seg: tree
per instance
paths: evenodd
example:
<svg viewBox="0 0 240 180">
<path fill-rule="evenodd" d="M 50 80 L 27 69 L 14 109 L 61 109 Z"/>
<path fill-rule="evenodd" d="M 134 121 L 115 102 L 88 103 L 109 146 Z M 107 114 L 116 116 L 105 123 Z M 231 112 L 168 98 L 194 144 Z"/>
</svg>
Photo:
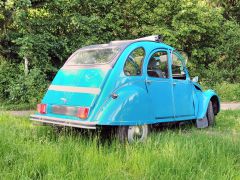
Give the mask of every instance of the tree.
<svg viewBox="0 0 240 180">
<path fill-rule="evenodd" d="M 148 0 L 144 1 L 136 0 L 124 0 L 118 1 L 110 0 L 96 1 L 88 0 L 84 1 L 76 0 L 60 0 L 56 1 L 40 0 L 2 0 L 0 4 L 0 60 L 3 59 L 12 66 L 16 66 L 17 70 L 20 74 L 22 79 L 31 78 L 24 75 L 23 65 L 25 64 L 25 74 L 30 73 L 33 77 L 33 73 L 46 78 L 46 83 L 53 78 L 58 69 L 62 66 L 70 54 L 80 47 L 92 44 L 105 43 L 113 40 L 132 39 L 154 34 L 161 34 L 165 37 L 164 42 L 186 52 L 189 57 L 189 65 L 191 76 L 199 75 L 202 81 L 209 83 L 227 81 L 234 83 L 240 81 L 239 76 L 239 49 L 240 45 L 239 18 L 239 1 L 235 0 L 217 0 L 213 1 L 205 0 Z M 6 94 L 8 100 L 12 94 L 18 94 L 15 92 Z M 7 72 L 0 69 L 0 74 Z M 15 81 L 12 85 L 21 83 Z M 14 78 L 7 80 L 14 81 Z M 8 75 L 2 74 L 3 77 Z"/>
</svg>

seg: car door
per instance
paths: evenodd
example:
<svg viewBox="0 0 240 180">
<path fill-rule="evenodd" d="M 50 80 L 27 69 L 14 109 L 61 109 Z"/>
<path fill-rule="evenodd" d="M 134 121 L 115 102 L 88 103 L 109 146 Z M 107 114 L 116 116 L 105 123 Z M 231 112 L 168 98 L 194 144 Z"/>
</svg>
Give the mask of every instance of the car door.
<svg viewBox="0 0 240 180">
<path fill-rule="evenodd" d="M 147 59 L 147 63 L 146 70 L 147 68 L 146 83 L 148 93 L 152 102 L 152 107 L 149 107 L 154 110 L 154 114 L 156 121 L 160 122 L 165 120 L 168 119 L 174 120 L 173 102 L 172 89 L 172 83 L 169 75 L 169 71 L 170 71 L 168 63 L 169 63 L 170 52 L 167 50 L 162 49 L 158 49 L 151 53 L 148 60 Z"/>
<path fill-rule="evenodd" d="M 186 69 L 183 57 L 177 52 L 176 51 L 172 51 L 172 55 L 171 56 L 172 60 L 171 71 L 172 72 L 173 92 L 174 105 L 175 117 L 176 120 L 184 119 L 188 119 L 194 116 L 194 109 L 193 90 L 193 86 L 191 81 L 190 80 L 187 69 Z"/>
</svg>

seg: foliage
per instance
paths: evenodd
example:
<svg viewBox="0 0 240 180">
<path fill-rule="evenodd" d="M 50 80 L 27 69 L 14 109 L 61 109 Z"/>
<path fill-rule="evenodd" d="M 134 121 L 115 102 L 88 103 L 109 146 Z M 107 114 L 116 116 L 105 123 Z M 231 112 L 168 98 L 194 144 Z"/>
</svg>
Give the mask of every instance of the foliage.
<svg viewBox="0 0 240 180">
<path fill-rule="evenodd" d="M 17 104 L 20 102 L 23 103 L 31 103 L 29 104 L 37 103 L 41 98 L 46 89 L 47 84 L 45 74 L 43 74 L 40 70 L 35 68 L 30 70 L 29 74 L 30 75 L 26 76 L 21 72 L 23 72 L 23 68 L 16 66 L 12 63 L 7 63 L 7 61 L 2 59 L 0 62 L 0 99 L 1 100 L 8 103 Z"/>
<path fill-rule="evenodd" d="M 9 63 L 1 57 L 0 58 L 0 100 L 4 100 L 8 99 L 9 95 L 9 91 L 8 91 L 10 87 L 10 83 L 14 81 L 19 73 L 19 69 L 11 63 Z"/>
<path fill-rule="evenodd" d="M 240 83 L 233 84 L 229 84 L 225 82 L 224 82 L 220 84 L 217 84 L 213 87 L 219 95 L 221 99 L 221 101 L 239 101 L 240 93 Z"/>
<path fill-rule="evenodd" d="M 20 102 L 27 103 L 27 102 L 31 103 L 35 103 L 39 102 L 42 97 L 44 92 L 45 92 L 47 84 L 45 82 L 45 75 L 38 69 L 32 69 L 29 74 L 28 76 L 20 75 L 13 81 L 11 81 L 10 86 L 8 90 L 9 94 L 9 101 L 13 103 L 20 101 Z"/>
<path fill-rule="evenodd" d="M 30 77 L 24 77 L 22 68 L 25 58 L 29 60 L 29 69 L 39 73 L 44 73 L 41 77 L 45 79 L 40 83 L 45 87 L 49 80 L 52 80 L 55 74 L 72 52 L 81 47 L 86 45 L 100 43 L 106 43 L 112 40 L 123 39 L 131 39 L 154 34 L 161 34 L 165 36 L 165 42 L 175 47 L 180 50 L 185 51 L 189 57 L 189 64 L 190 74 L 193 76 L 199 75 L 201 81 L 208 85 L 212 85 L 225 81 L 232 83 L 240 82 L 240 46 L 239 1 L 233 0 L 216 0 L 212 1 L 204 0 L 149 0 L 143 1 L 138 0 L 116 1 L 110 0 L 98 1 L 62 0 L 56 1 L 40 0 L 4 0 L 0 2 L 0 54 L 5 60 L 9 67 L 14 66 L 19 74 L 16 90 L 12 87 L 10 92 L 4 92 L 0 89 L 0 97 L 10 100 L 14 100 L 20 102 L 32 101 L 35 92 L 25 95 L 21 93 L 17 96 L 17 92 L 23 88 L 24 80 Z M 5 77 L 5 82 L 0 83 L 2 89 L 7 89 L 9 84 L 13 85 L 12 77 L 16 75 L 11 74 L 10 77 Z M 0 74 L 4 74 L 6 72 L 1 67 Z"/>
<path fill-rule="evenodd" d="M 225 81 L 224 82 L 213 84 L 215 85 L 210 85 L 202 82 L 201 85 L 202 86 L 204 90 L 211 89 L 215 90 L 219 96 L 221 102 L 234 102 L 232 101 L 238 102 L 240 97 L 240 83 L 238 83 L 232 84 Z"/>
<path fill-rule="evenodd" d="M 2 179 L 239 179 L 240 175 L 239 169 L 240 165 L 239 157 L 240 155 L 240 127 L 239 123 L 240 119 L 240 111 L 222 111 L 217 118 L 217 126 L 214 128 L 199 130 L 191 126 L 183 126 L 182 128 L 168 129 L 153 132 L 145 144 L 122 145 L 117 142 L 113 141 L 108 144 L 99 143 L 97 135 L 85 132 L 80 132 L 69 129 L 65 129 L 59 133 L 55 132 L 52 128 L 48 127 L 32 126 L 27 118 L 18 118 L 5 114 L 0 114 L 0 175 Z"/>
<path fill-rule="evenodd" d="M 0 111 L 18 111 L 35 110 L 36 108 L 36 103 L 32 104 L 30 103 L 26 103 L 14 104 L 10 102 L 5 102 L 5 101 L 2 103 L 0 103 Z"/>
</svg>

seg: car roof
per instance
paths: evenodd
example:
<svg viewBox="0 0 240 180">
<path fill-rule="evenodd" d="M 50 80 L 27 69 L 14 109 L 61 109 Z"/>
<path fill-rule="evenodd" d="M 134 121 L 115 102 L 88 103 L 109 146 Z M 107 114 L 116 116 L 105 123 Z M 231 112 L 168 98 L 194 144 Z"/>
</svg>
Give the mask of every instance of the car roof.
<svg viewBox="0 0 240 180">
<path fill-rule="evenodd" d="M 137 39 L 129 40 L 119 40 L 111 41 L 110 43 L 104 44 L 98 44 L 86 46 L 81 48 L 77 50 L 69 57 L 67 61 L 73 56 L 80 51 L 90 50 L 108 48 L 119 48 L 120 50 L 120 54 L 130 45 L 134 43 L 148 43 L 154 48 L 160 48 L 174 50 L 174 48 L 166 44 L 159 40 L 160 35 L 152 35 L 154 36 L 149 36 Z M 115 64 L 116 61 L 118 57 L 117 55 L 114 59 L 114 60 L 106 64 L 111 64 L 111 65 Z"/>
<path fill-rule="evenodd" d="M 164 48 L 174 50 L 174 48 L 158 40 L 157 37 L 159 37 L 159 35 L 152 35 L 154 36 L 149 36 L 137 39 L 129 40 L 119 40 L 111 41 L 110 43 L 104 44 L 99 44 L 87 46 L 83 47 L 76 51 L 88 50 L 92 49 L 111 48 L 117 48 L 124 49 L 128 46 L 134 43 L 141 42 L 148 42 L 152 44 L 160 45 L 160 48 Z"/>
</svg>

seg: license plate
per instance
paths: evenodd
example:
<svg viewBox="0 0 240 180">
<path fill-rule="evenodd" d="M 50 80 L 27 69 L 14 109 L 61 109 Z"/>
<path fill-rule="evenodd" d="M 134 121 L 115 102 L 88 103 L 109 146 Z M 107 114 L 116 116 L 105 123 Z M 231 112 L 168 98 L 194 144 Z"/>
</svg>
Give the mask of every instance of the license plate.
<svg viewBox="0 0 240 180">
<path fill-rule="evenodd" d="M 77 109 L 79 108 L 75 107 L 65 106 L 52 105 L 52 113 L 57 114 L 67 115 L 74 116 L 77 114 Z"/>
</svg>

